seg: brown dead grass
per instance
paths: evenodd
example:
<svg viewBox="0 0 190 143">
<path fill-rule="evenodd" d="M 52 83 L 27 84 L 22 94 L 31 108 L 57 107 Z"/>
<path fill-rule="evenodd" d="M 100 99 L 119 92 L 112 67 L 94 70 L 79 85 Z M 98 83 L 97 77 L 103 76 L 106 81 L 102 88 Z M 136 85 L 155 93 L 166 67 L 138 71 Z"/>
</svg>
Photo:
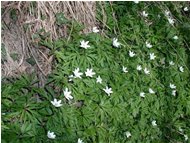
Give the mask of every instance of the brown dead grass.
<svg viewBox="0 0 190 143">
<path fill-rule="evenodd" d="M 60 1 L 48 2 L 38 1 L 34 3 L 30 2 L 20 2 L 2 1 L 1 4 L 1 8 L 3 8 L 2 19 L 3 28 L 2 29 L 2 42 L 5 46 L 6 52 L 6 61 L 2 65 L 2 77 L 13 77 L 21 75 L 22 73 L 26 73 L 31 74 L 32 72 L 36 72 L 43 84 L 46 77 L 52 70 L 52 65 L 53 57 L 49 54 L 49 50 L 45 47 L 41 47 L 37 46 L 38 41 L 34 41 L 34 39 L 32 39 L 32 35 L 39 31 L 42 27 L 45 31 L 50 33 L 51 41 L 61 37 L 68 37 L 68 27 L 66 26 L 59 27 L 56 23 L 56 19 L 55 14 L 63 11 L 65 17 L 70 20 L 75 20 L 85 26 L 83 33 L 88 33 L 93 27 L 97 25 L 95 14 L 96 6 L 96 2 L 68 1 Z M 17 17 L 17 21 L 13 21 L 10 17 L 10 13 L 12 9 L 15 9 Z M 33 66 L 26 62 L 26 58 L 27 59 L 32 57 L 35 61 L 37 63 Z M 20 59 L 15 60 L 11 57 L 11 53 L 17 53 Z M 25 30 L 24 27 L 27 23 L 29 29 Z M 42 21 L 42 16 L 46 18 Z"/>
</svg>

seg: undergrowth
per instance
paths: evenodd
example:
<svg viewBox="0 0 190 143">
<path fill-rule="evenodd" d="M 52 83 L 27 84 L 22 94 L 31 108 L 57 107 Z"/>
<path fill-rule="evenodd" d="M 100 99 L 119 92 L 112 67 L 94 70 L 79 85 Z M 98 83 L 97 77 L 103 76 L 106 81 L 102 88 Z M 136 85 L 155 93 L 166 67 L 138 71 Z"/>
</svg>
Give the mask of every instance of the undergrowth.
<svg viewBox="0 0 190 143">
<path fill-rule="evenodd" d="M 189 19 L 190 11 L 183 11 L 188 2 L 140 2 L 137 4 L 134 2 L 105 2 L 104 5 L 107 19 L 103 21 L 102 11 L 98 8 L 97 13 L 97 18 L 100 22 L 105 22 L 97 28 L 105 32 L 107 36 L 102 36 L 99 32 L 84 34 L 80 34 L 82 27 L 72 22 L 68 39 L 61 39 L 51 42 L 46 39 L 41 40 L 41 45 L 51 49 L 52 53 L 55 57 L 55 68 L 52 74 L 49 75 L 48 80 L 45 86 L 40 88 L 36 86 L 38 82 L 35 76 L 23 76 L 18 79 L 2 79 L 2 142 L 25 142 L 39 142 L 72 143 L 78 142 L 91 143 L 99 143 L 154 142 L 187 142 L 190 135 L 190 77 L 189 70 L 190 66 L 189 31 Z M 58 99 L 58 103 L 53 99 Z M 52 133 L 47 136 L 48 132 Z"/>
</svg>

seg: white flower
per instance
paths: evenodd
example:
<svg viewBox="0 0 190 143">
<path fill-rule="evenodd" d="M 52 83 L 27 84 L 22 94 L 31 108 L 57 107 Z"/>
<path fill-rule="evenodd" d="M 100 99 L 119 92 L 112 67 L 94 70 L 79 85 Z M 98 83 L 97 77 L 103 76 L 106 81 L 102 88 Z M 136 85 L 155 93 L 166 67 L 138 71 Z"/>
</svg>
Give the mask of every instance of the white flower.
<svg viewBox="0 0 190 143">
<path fill-rule="evenodd" d="M 152 45 L 148 42 L 146 40 L 146 47 L 148 48 L 152 48 Z"/>
<path fill-rule="evenodd" d="M 61 101 L 62 100 L 57 101 L 59 100 L 55 99 L 54 100 L 50 102 L 56 107 L 61 107 L 62 106 Z"/>
<path fill-rule="evenodd" d="M 134 57 L 135 55 L 136 54 L 132 51 L 129 51 L 129 55 L 130 57 Z"/>
<path fill-rule="evenodd" d="M 185 141 L 189 140 L 188 139 L 188 136 L 186 135 L 184 135 Z"/>
<path fill-rule="evenodd" d="M 123 65 L 122 71 L 125 73 L 127 73 L 128 72 L 127 67 L 124 67 Z"/>
<path fill-rule="evenodd" d="M 153 54 L 155 53 L 150 53 L 150 60 L 153 60 L 157 57 Z"/>
<path fill-rule="evenodd" d="M 179 128 L 179 131 L 182 132 L 183 132 L 183 130 L 180 126 Z"/>
<path fill-rule="evenodd" d="M 118 46 L 119 48 L 121 44 L 117 41 L 119 40 L 115 38 L 113 38 L 113 46 L 118 48 Z"/>
<path fill-rule="evenodd" d="M 174 19 L 173 19 L 169 17 L 168 16 L 168 21 L 172 26 L 174 23 Z"/>
<path fill-rule="evenodd" d="M 79 46 L 85 49 L 87 49 L 91 46 L 87 44 L 90 42 L 88 41 L 86 41 L 86 42 L 84 40 L 80 41 L 80 43 L 81 45 Z"/>
<path fill-rule="evenodd" d="M 188 11 L 188 8 L 186 7 L 185 6 L 184 11 Z"/>
<path fill-rule="evenodd" d="M 172 90 L 172 95 L 175 96 L 176 96 L 176 90 Z"/>
<path fill-rule="evenodd" d="M 83 73 L 79 72 L 79 68 L 77 68 L 73 71 L 74 74 L 74 78 L 81 78 L 81 75 L 83 75 Z"/>
<path fill-rule="evenodd" d="M 140 92 L 140 97 L 144 97 L 143 98 L 145 97 L 145 93 L 144 92 Z"/>
<path fill-rule="evenodd" d="M 134 2 L 134 3 L 138 4 L 140 2 L 136 0 L 132 2 Z"/>
<path fill-rule="evenodd" d="M 144 70 L 145 74 L 150 74 L 150 72 L 146 67 Z"/>
<path fill-rule="evenodd" d="M 174 36 L 173 38 L 174 40 L 178 40 L 178 36 Z"/>
<path fill-rule="evenodd" d="M 170 61 L 169 63 L 170 65 L 174 65 L 176 64 L 172 61 Z"/>
<path fill-rule="evenodd" d="M 87 69 L 87 71 L 85 73 L 86 76 L 89 77 L 93 77 L 94 74 L 95 76 L 95 72 L 91 71 L 94 69 Z"/>
<path fill-rule="evenodd" d="M 75 77 L 72 75 L 67 76 L 69 77 L 69 81 L 73 81 L 71 80 Z"/>
<path fill-rule="evenodd" d="M 157 126 L 156 120 L 153 120 L 152 122 L 152 126 Z"/>
<path fill-rule="evenodd" d="M 170 12 L 171 11 L 165 10 L 165 15 L 168 16 L 169 16 Z"/>
<path fill-rule="evenodd" d="M 131 137 L 131 133 L 128 131 L 124 134 L 126 134 L 127 138 Z"/>
<path fill-rule="evenodd" d="M 94 33 L 98 33 L 99 31 L 100 30 L 96 27 L 93 27 L 93 31 Z"/>
<path fill-rule="evenodd" d="M 47 131 L 49 132 L 47 134 L 48 138 L 53 139 L 55 139 L 56 135 L 55 136 L 54 132 Z"/>
<path fill-rule="evenodd" d="M 176 89 L 176 86 L 175 85 L 170 83 L 170 88 L 172 89 Z"/>
<path fill-rule="evenodd" d="M 143 17 L 147 17 L 148 15 L 149 14 L 144 11 L 142 13 L 142 14 Z"/>
<path fill-rule="evenodd" d="M 112 92 L 113 94 L 112 88 L 108 88 L 108 87 L 107 85 L 105 89 L 103 89 L 108 95 L 109 97 Z"/>
<path fill-rule="evenodd" d="M 137 65 L 137 69 L 138 71 L 142 70 L 142 69 L 141 65 Z"/>
<path fill-rule="evenodd" d="M 150 88 L 149 87 L 149 92 L 150 94 L 154 94 L 156 92 L 154 91 Z"/>
<path fill-rule="evenodd" d="M 101 84 L 102 83 L 102 79 L 99 75 L 96 79 L 96 82 Z"/>
<path fill-rule="evenodd" d="M 184 72 L 184 69 L 181 65 L 179 68 L 180 72 Z"/>
<path fill-rule="evenodd" d="M 73 99 L 73 97 L 71 95 L 71 91 L 68 90 L 68 88 L 65 88 L 64 95 L 67 100 Z"/>
<path fill-rule="evenodd" d="M 85 143 L 79 138 L 77 142 L 78 143 Z"/>
</svg>

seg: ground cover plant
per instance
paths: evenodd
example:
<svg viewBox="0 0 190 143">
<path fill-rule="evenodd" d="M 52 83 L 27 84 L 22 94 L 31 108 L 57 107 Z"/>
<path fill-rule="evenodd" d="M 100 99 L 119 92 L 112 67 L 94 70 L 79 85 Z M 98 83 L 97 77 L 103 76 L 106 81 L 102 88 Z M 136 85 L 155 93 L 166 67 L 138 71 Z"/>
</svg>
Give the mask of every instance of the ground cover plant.
<svg viewBox="0 0 190 143">
<path fill-rule="evenodd" d="M 25 75 L 17 79 L 2 79 L 2 142 L 28 142 L 83 143 L 111 143 L 142 142 L 149 143 L 171 142 L 175 143 L 180 142 L 188 142 L 190 134 L 190 79 L 189 64 L 190 60 L 189 35 L 190 9 L 187 2 L 176 3 L 174 2 L 122 2 L 104 3 L 105 11 L 107 15 L 106 19 L 102 12 L 100 3 L 97 3 L 97 18 L 101 23 L 99 27 L 94 27 L 90 33 L 86 34 L 80 34 L 83 26 L 73 21 L 67 21 L 70 26 L 69 37 L 64 39 L 62 38 L 52 42 L 47 38 L 41 39 L 40 44 L 50 49 L 55 58 L 54 70 L 49 76 L 45 87 L 37 87 L 38 80 L 35 75 L 31 76 Z"/>
</svg>

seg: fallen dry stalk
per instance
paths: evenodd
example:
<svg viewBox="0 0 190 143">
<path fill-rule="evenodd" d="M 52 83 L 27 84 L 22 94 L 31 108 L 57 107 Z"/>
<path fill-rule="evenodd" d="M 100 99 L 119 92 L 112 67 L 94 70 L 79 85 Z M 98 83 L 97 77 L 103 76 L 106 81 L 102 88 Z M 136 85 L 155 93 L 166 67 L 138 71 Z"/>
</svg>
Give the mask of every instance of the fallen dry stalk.
<svg viewBox="0 0 190 143">
<path fill-rule="evenodd" d="M 32 38 L 40 29 L 44 29 L 44 31 L 50 33 L 50 39 L 53 40 L 62 37 L 68 38 L 70 29 L 65 25 L 59 27 L 56 23 L 56 13 L 63 12 L 65 17 L 70 20 L 74 20 L 84 25 L 83 33 L 87 33 L 93 29 L 91 28 L 97 25 L 96 20 L 96 2 L 90 1 L 86 2 L 78 1 L 54 1 L 40 1 L 32 2 L 22 1 L 18 2 L 10 1 L 2 1 L 1 4 L 3 10 L 2 15 L 2 24 L 4 25 L 2 31 L 2 42 L 5 46 L 6 52 L 6 59 L 2 66 L 2 76 L 4 77 L 14 76 L 18 76 L 23 73 L 27 73 L 29 74 L 33 72 L 40 72 L 39 75 L 45 76 L 51 72 L 52 68 L 52 61 L 53 57 L 49 53 L 49 49 L 42 47 L 38 46 L 38 40 Z M 25 60 L 31 57 L 35 59 L 36 65 L 32 66 Z M 10 14 L 13 9 L 16 13 L 17 20 L 15 21 L 10 18 Z M 18 54 L 18 60 L 14 60 L 10 55 L 14 53 Z"/>
</svg>

